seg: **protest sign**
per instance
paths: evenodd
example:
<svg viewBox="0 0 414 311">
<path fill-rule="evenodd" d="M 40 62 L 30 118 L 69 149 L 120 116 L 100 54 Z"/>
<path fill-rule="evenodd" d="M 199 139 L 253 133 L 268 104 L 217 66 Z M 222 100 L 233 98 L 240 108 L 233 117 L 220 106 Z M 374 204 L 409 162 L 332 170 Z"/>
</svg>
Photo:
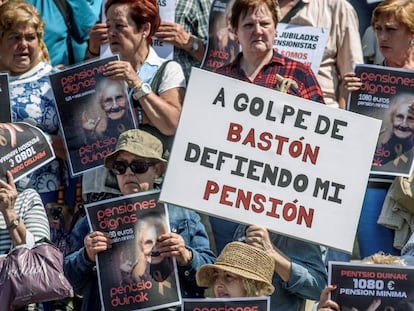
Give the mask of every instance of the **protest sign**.
<svg viewBox="0 0 414 311">
<path fill-rule="evenodd" d="M 12 122 L 11 117 L 11 105 L 10 100 L 9 85 L 8 74 L 4 72 L 2 74 L 0 71 L 0 122 L 3 123 L 8 123 Z"/>
<path fill-rule="evenodd" d="M 193 209 L 197 211 L 248 224 L 257 224 L 286 235 L 315 242 L 351 252 L 369 173 L 370 166 L 381 121 L 343 110 L 335 109 L 294 96 L 199 69 L 193 68 L 161 193 L 160 200 Z"/>
<path fill-rule="evenodd" d="M 158 0 L 159 9 L 160 13 L 161 21 L 164 22 L 170 22 L 175 23 L 175 14 L 176 0 Z M 155 36 L 153 39 L 153 45 L 152 45 L 156 52 L 158 56 L 167 59 L 173 59 L 174 53 L 174 44 L 159 41 Z"/>
<path fill-rule="evenodd" d="M 183 299 L 183 303 L 180 311 L 215 311 L 219 310 L 228 311 L 270 311 L 270 296 L 262 297 L 256 297 L 234 298 L 209 298 L 191 299 L 189 298 Z"/>
<path fill-rule="evenodd" d="M 55 154 L 50 142 L 39 128 L 24 122 L 18 122 L 14 123 L 0 123 L 0 179 L 7 181 L 6 174 L 7 170 L 11 172 L 15 182 L 19 180 L 23 177 L 51 161 L 55 158 Z"/>
<path fill-rule="evenodd" d="M 381 130 L 377 139 L 377 147 L 372 162 L 371 172 L 383 175 L 409 176 L 413 167 L 414 127 L 414 109 L 410 109 L 410 105 L 414 103 L 414 72 L 409 70 L 372 65 L 361 64 L 355 67 L 355 73 L 361 80 L 362 85 L 360 89 L 351 93 L 348 99 L 348 110 L 382 120 L 382 125 Z"/>
<path fill-rule="evenodd" d="M 57 105 L 59 118 L 62 125 L 64 140 L 68 154 L 69 165 L 72 176 L 77 176 L 89 170 L 103 165 L 105 156 L 114 150 L 120 133 L 126 130 L 135 128 L 135 124 L 126 85 L 122 80 L 111 80 L 103 75 L 104 65 L 111 61 L 117 60 L 119 56 L 111 56 L 106 58 L 91 60 L 50 75 L 50 79 Z"/>
<path fill-rule="evenodd" d="M 310 66 L 313 72 L 317 75 L 329 35 L 329 30 L 327 29 L 308 26 L 304 26 L 282 23 L 278 23 L 277 28 L 277 36 L 274 42 L 274 46 L 278 52 L 284 56 L 298 61 Z"/>
<path fill-rule="evenodd" d="M 414 271 L 413 267 L 382 264 L 372 264 L 352 262 L 330 262 L 328 269 L 328 284 L 336 284 L 337 288 L 331 293 L 331 298 L 341 306 L 342 310 L 349 310 L 354 307 L 357 310 L 374 310 L 378 311 L 395 310 L 414 310 Z M 379 307 L 373 308 L 374 304 Z"/>
<path fill-rule="evenodd" d="M 158 0 L 159 12 L 161 21 L 168 22 L 175 22 L 175 14 L 176 0 Z M 173 59 L 174 53 L 174 45 L 170 43 L 161 42 L 155 37 L 153 37 L 153 42 L 152 46 L 156 52 L 159 57 L 167 59 Z M 104 58 L 113 55 L 111 51 L 108 43 L 101 45 L 100 52 L 100 58 Z M 106 22 L 105 5 L 106 0 L 105 0 L 102 6 L 101 19 L 103 24 Z"/>
<path fill-rule="evenodd" d="M 102 305 L 106 311 L 153 310 L 177 305 L 181 303 L 181 296 L 178 281 L 176 262 L 171 258 L 162 259 L 156 251 L 155 243 L 158 236 L 169 231 L 168 213 L 166 205 L 158 202 L 159 191 L 151 191 L 143 193 L 130 195 L 85 205 L 90 229 L 108 233 L 112 241 L 112 247 L 97 255 L 97 265 L 100 294 Z"/>
<path fill-rule="evenodd" d="M 217 68 L 225 65 L 233 61 L 241 49 L 236 39 L 234 34 L 231 30 L 229 18 L 231 13 L 231 7 L 234 1 L 235 0 L 214 0 L 211 6 L 209 17 L 209 38 L 207 44 L 206 49 L 202 63 L 201 68 L 212 71 Z"/>
</svg>

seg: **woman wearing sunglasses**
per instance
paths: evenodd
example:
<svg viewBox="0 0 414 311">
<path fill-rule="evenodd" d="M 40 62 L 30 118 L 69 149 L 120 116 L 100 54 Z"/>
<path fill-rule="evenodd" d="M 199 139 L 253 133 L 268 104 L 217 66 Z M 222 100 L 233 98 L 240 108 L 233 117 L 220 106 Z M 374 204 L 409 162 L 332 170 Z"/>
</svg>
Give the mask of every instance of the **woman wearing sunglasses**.
<svg viewBox="0 0 414 311">
<path fill-rule="evenodd" d="M 208 236 L 205 228 L 200 219 L 199 215 L 193 211 L 174 206 L 168 204 L 168 215 L 171 232 L 163 233 L 158 236 L 156 242 L 157 251 L 165 258 L 176 258 L 182 297 L 196 298 L 203 297 L 204 289 L 197 286 L 195 275 L 199 267 L 205 264 L 212 264 L 215 260 L 215 255 L 211 250 Z M 156 188 L 156 182 L 164 173 L 167 161 L 162 158 L 163 147 L 160 140 L 147 132 L 135 128 L 122 133 L 119 137 L 115 151 L 105 157 L 105 167 L 109 169 L 115 174 L 120 191 L 124 195 L 147 191 Z M 102 232 L 94 231 L 90 233 L 86 217 L 75 226 L 70 237 L 69 245 L 71 252 L 65 258 L 64 263 L 65 273 L 75 290 L 84 296 L 82 310 L 102 310 L 99 302 L 98 283 L 95 266 L 95 255 L 110 248 L 111 242 L 108 236 Z"/>
</svg>

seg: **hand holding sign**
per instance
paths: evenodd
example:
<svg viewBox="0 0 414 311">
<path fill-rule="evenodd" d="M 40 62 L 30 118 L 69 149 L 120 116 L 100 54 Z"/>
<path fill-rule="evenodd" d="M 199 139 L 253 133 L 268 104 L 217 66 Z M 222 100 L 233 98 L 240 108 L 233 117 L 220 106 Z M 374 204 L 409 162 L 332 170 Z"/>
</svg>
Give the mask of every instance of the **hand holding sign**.
<svg viewBox="0 0 414 311">
<path fill-rule="evenodd" d="M 7 183 L 6 172 L 9 171 L 15 182 L 32 171 L 49 162 L 55 158 L 55 154 L 50 142 L 42 131 L 38 128 L 23 122 L 16 123 L 0 123 L 0 179 Z"/>
<path fill-rule="evenodd" d="M 0 180 L 0 212 L 5 213 L 9 210 L 10 210 L 14 211 L 14 207 L 16 199 L 18 194 L 14 182 L 12 174 L 8 171 L 7 174 L 8 183 L 4 182 L 6 181 Z"/>
</svg>

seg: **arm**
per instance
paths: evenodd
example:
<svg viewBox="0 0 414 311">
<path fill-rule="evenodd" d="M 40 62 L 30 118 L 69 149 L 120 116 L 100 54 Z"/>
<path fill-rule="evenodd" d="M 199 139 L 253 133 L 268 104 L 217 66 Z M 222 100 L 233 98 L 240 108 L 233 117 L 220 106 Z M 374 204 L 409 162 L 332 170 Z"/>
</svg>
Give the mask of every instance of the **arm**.
<svg viewBox="0 0 414 311">
<path fill-rule="evenodd" d="M 258 226 L 249 226 L 246 231 L 246 243 L 264 249 L 275 261 L 275 272 L 279 278 L 284 288 L 292 294 L 302 297 L 302 298 L 315 300 L 319 299 L 320 293 L 327 284 L 327 273 L 322 259 L 320 246 L 275 234 L 270 234 L 265 228 Z"/>
<path fill-rule="evenodd" d="M 83 289 L 89 282 L 97 282 L 96 267 L 95 258 L 98 253 L 106 250 L 111 247 L 109 238 L 103 232 L 93 232 L 89 233 L 89 228 L 86 216 L 79 221 L 71 232 L 69 246 L 70 247 L 69 254 L 64 257 L 64 272 L 69 281 L 76 291 Z"/>
<path fill-rule="evenodd" d="M 89 35 L 88 48 L 86 52 L 85 59 L 89 59 L 97 57 L 100 55 L 100 51 L 101 45 L 108 43 L 108 37 L 107 32 L 108 26 L 104 23 L 98 23 L 96 24 L 90 28 Z"/>
<path fill-rule="evenodd" d="M 195 275 L 198 268 L 203 265 L 213 263 L 216 257 L 212 250 L 210 248 L 210 242 L 205 228 L 198 214 L 190 210 L 170 205 L 169 206 L 169 218 L 171 231 L 175 232 L 174 234 L 180 236 L 181 242 L 178 246 L 179 251 L 182 253 L 181 259 L 177 258 L 180 254 L 177 252 L 172 252 L 171 255 L 176 255 L 178 267 L 178 271 L 180 279 L 180 283 L 186 293 L 191 293 L 191 296 L 195 297 L 195 295 L 203 295 L 204 290 L 197 286 Z M 167 233 L 166 237 L 171 234 L 173 233 Z M 165 245 L 167 245 L 168 241 L 165 241 Z"/>
<path fill-rule="evenodd" d="M 199 38 L 186 31 L 180 24 L 171 22 L 162 22 L 156 33 L 154 35 L 162 42 L 173 44 L 177 48 L 181 49 L 185 51 L 195 59 L 199 62 L 201 62 L 204 56 L 205 48 L 203 41 Z"/>
<path fill-rule="evenodd" d="M 8 184 L 0 179 L 0 210 L 5 220 L 13 246 L 25 244 L 27 240 L 33 240 L 30 242 L 33 242 L 44 237 L 49 238 L 49 226 L 46 214 L 42 202 L 38 193 L 31 189 L 26 190 L 19 195 L 17 193 L 12 174 L 8 171 L 7 174 Z"/>
<path fill-rule="evenodd" d="M 194 60 L 193 65 L 201 63 L 204 56 L 206 46 L 208 39 L 208 28 L 211 0 L 189 0 L 185 1 L 181 1 L 177 3 L 175 13 L 175 22 L 162 22 L 158 31 L 154 34 L 160 41 L 172 43 L 177 49 L 183 51 L 181 54 L 186 54 L 190 56 L 189 59 Z M 198 45 L 198 49 L 194 50 L 194 44 Z"/>
<path fill-rule="evenodd" d="M 68 253 L 70 253 L 64 257 L 64 271 L 65 275 L 73 287 L 75 291 L 78 291 L 85 287 L 86 284 L 97 277 L 96 275 L 95 262 L 89 261 L 86 255 L 84 244 L 84 237 L 88 234 L 89 230 L 86 216 L 77 222 L 69 237 Z"/>
</svg>

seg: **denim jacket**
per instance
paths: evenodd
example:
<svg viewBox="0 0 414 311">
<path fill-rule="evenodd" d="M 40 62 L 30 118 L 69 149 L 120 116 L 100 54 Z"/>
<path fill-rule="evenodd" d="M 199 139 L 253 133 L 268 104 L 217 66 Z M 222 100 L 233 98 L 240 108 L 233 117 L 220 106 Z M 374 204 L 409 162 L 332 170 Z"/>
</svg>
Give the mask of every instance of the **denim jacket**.
<svg viewBox="0 0 414 311">
<path fill-rule="evenodd" d="M 179 234 L 183 237 L 185 244 L 193 252 L 193 258 L 189 265 L 185 266 L 178 266 L 179 281 L 181 289 L 181 293 L 183 297 L 200 298 L 204 296 L 204 289 L 196 285 L 195 275 L 198 268 L 203 265 L 213 263 L 216 257 L 210 247 L 210 243 L 207 233 L 199 215 L 193 211 L 172 205 L 168 205 L 168 213 L 171 232 L 175 232 Z M 99 295 L 98 281 L 95 263 L 89 261 L 86 256 L 83 239 L 90 231 L 86 216 L 76 224 L 76 225 L 71 235 L 69 244 L 70 252 L 64 257 L 64 272 L 76 292 L 83 295 L 82 311 L 101 311 L 101 305 Z"/>
<path fill-rule="evenodd" d="M 271 298 L 270 311 L 293 311 L 302 310 L 306 299 L 319 300 L 320 293 L 327 285 L 327 272 L 322 257 L 320 246 L 312 243 L 302 241 L 271 232 L 269 232 L 273 245 L 290 258 L 292 265 L 290 278 L 287 283 L 281 279 L 278 274 L 274 273 L 272 284 L 274 285 L 275 290 Z M 234 234 L 234 240 L 243 240 L 246 229 L 246 225 L 239 225 Z"/>
</svg>

